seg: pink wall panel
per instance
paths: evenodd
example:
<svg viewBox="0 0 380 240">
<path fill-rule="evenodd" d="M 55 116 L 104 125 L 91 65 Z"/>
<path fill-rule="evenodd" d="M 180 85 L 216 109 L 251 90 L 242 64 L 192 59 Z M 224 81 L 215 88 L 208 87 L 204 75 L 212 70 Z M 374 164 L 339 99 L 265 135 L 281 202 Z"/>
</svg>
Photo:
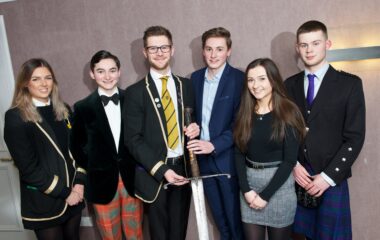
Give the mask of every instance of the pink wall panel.
<svg viewBox="0 0 380 240">
<path fill-rule="evenodd" d="M 144 76 L 147 70 L 141 51 L 143 31 L 150 25 L 163 25 L 170 29 L 173 35 L 176 50 L 172 67 L 174 72 L 180 75 L 188 76 L 194 70 L 203 66 L 200 47 L 200 36 L 207 29 L 218 26 L 226 27 L 232 32 L 233 52 L 229 63 L 243 70 L 251 60 L 259 57 L 271 57 L 277 62 L 284 77 L 294 74 L 301 68 L 294 49 L 295 33 L 298 26 L 307 20 L 316 19 L 323 21 L 334 33 L 357 26 L 363 30 L 360 35 L 351 34 L 350 38 L 361 38 L 367 26 L 380 26 L 378 15 L 380 0 L 334 0 L 307 1 L 303 0 L 284 1 L 278 0 L 244 0 L 238 1 L 216 0 L 167 0 L 163 1 L 143 0 L 136 1 L 130 0 L 48 0 L 18 0 L 0 4 L 0 15 L 4 15 L 13 66 L 16 75 L 19 67 L 26 60 L 33 57 L 43 57 L 51 63 L 57 76 L 63 98 L 71 105 L 94 90 L 94 84 L 88 76 L 89 67 L 88 62 L 93 53 L 101 49 L 106 49 L 119 56 L 122 64 L 122 78 L 120 86 L 124 88 Z M 380 134 L 378 100 L 380 89 L 380 61 L 375 61 L 370 69 L 363 66 L 353 68 L 349 66 L 345 69 L 361 76 L 364 84 L 367 106 L 367 136 L 364 148 L 353 168 L 353 177 L 350 181 L 350 185 L 354 240 L 379 239 L 378 217 L 380 209 L 377 205 L 380 194 L 379 160 Z M 195 226 L 191 225 L 189 229 L 188 239 L 195 239 Z M 380 36 L 377 34 L 377 42 L 380 46 Z M 193 214 L 189 223 L 195 222 Z M 214 239 L 218 236 L 214 228 Z"/>
</svg>

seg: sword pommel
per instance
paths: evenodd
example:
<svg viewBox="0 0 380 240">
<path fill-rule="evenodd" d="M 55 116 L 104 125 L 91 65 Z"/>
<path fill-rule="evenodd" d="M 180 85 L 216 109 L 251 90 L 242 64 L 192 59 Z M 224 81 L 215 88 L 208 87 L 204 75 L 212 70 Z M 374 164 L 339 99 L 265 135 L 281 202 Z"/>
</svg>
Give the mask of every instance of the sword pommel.
<svg viewBox="0 0 380 240">
<path fill-rule="evenodd" d="M 185 125 L 187 126 L 191 124 L 192 122 L 192 117 L 193 109 L 190 107 L 185 107 Z"/>
</svg>

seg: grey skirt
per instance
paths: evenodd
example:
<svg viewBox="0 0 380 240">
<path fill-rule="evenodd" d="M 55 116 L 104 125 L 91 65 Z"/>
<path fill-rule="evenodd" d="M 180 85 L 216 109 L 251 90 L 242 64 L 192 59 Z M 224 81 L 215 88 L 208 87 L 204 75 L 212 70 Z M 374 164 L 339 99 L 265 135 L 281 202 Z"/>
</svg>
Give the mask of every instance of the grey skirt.
<svg viewBox="0 0 380 240">
<path fill-rule="evenodd" d="M 291 173 L 286 181 L 275 193 L 270 199 L 267 205 L 264 209 L 258 210 L 249 207 L 243 195 L 240 196 L 240 202 L 242 218 L 242 222 L 280 228 L 291 225 L 293 223 L 296 209 L 297 203 L 294 185 L 294 179 Z M 246 167 L 247 175 L 250 188 L 256 192 L 260 193 L 268 184 L 279 167 L 256 169 Z"/>
</svg>

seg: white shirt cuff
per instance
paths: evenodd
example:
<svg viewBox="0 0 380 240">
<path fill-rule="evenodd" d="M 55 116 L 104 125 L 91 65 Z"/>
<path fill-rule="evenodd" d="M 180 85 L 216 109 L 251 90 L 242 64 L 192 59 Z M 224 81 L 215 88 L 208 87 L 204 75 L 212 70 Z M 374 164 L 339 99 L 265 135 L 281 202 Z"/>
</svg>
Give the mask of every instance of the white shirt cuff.
<svg viewBox="0 0 380 240">
<path fill-rule="evenodd" d="M 328 176 L 323 172 L 321 172 L 321 175 L 324 180 L 331 186 L 333 187 L 336 186 L 336 183 Z"/>
</svg>

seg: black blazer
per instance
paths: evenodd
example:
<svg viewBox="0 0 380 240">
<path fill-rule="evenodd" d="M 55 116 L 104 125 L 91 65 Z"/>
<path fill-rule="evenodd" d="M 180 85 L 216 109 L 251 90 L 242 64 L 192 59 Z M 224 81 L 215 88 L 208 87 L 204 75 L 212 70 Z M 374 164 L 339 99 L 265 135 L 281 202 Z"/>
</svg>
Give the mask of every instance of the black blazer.
<svg viewBox="0 0 380 240">
<path fill-rule="evenodd" d="M 71 148 L 73 154 L 79 165 L 87 171 L 87 181 L 85 190 L 87 201 L 99 204 L 107 204 L 112 200 L 116 192 L 120 173 L 125 187 L 131 196 L 133 193 L 134 165 L 130 166 L 131 162 L 127 162 L 128 154 L 126 147 L 124 145 L 123 124 L 123 113 L 121 113 L 121 129 L 119 147 L 117 152 L 113 137 L 106 113 L 97 90 L 85 98 L 74 105 L 74 113 L 72 123 Z M 124 91 L 119 89 L 121 111 L 123 109 L 124 99 Z"/>
<path fill-rule="evenodd" d="M 136 196 L 146 202 L 154 202 L 162 185 L 165 172 L 170 168 L 166 165 L 167 145 L 165 117 L 159 93 L 150 75 L 127 88 L 126 93 L 124 109 L 125 119 L 125 143 L 133 157 L 133 159 L 137 164 L 135 175 L 135 190 Z M 182 129 L 184 125 L 184 107 L 193 107 L 193 97 L 192 88 L 189 80 L 173 75 L 177 90 L 178 112 L 180 127 L 182 135 L 182 144 L 184 147 L 184 135 Z M 185 146 L 183 151 L 186 152 Z"/>
<path fill-rule="evenodd" d="M 66 212 L 68 205 L 65 201 L 71 191 L 74 181 L 83 182 L 85 178 L 85 171 L 77 166 L 68 149 L 60 149 L 58 146 L 57 136 L 49 125 L 44 121 L 39 123 L 29 122 L 24 122 L 21 117 L 21 114 L 18 108 L 12 108 L 7 111 L 5 115 L 5 119 L 4 138 L 10 153 L 19 171 L 20 181 L 21 203 L 21 213 L 23 222 L 33 222 L 55 220 L 62 216 Z M 69 131 L 69 123 L 62 120 L 61 124 L 67 125 L 67 131 Z"/>
<path fill-rule="evenodd" d="M 299 161 L 303 163 L 305 152 L 315 173 L 323 172 L 333 179 L 337 184 L 351 176 L 351 167 L 360 152 L 364 142 L 365 134 L 365 102 L 361 78 L 342 71 L 337 71 L 331 66 L 330 66 L 323 80 L 319 90 L 314 100 L 310 111 L 307 109 L 304 91 L 304 72 L 301 72 L 291 77 L 284 82 L 290 96 L 298 106 L 303 114 L 307 127 L 307 134 L 305 142 L 299 154 Z"/>
</svg>

